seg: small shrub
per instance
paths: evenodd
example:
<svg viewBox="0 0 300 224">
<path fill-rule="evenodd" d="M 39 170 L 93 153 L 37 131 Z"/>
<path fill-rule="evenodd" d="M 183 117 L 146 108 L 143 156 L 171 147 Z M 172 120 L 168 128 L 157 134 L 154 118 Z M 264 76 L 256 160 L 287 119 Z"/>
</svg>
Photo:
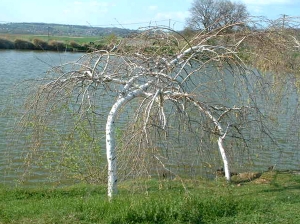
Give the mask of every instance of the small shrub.
<svg viewBox="0 0 300 224">
<path fill-rule="evenodd" d="M 50 48 L 47 42 L 43 40 L 39 39 L 38 40 L 37 38 L 33 40 L 33 44 L 34 44 L 36 49 L 43 50 L 49 50 Z"/>
<path fill-rule="evenodd" d="M 71 41 L 70 43 L 70 47 L 71 47 L 73 51 L 86 51 L 88 50 L 88 46 L 86 45 L 81 45 L 78 43 L 74 41 Z"/>
<path fill-rule="evenodd" d="M 185 37 L 191 39 L 192 38 L 196 35 L 196 31 L 188 27 L 187 27 L 180 33 Z"/>
<path fill-rule="evenodd" d="M 51 50 L 64 51 L 66 48 L 66 44 L 64 42 L 52 40 L 52 41 L 49 42 L 50 51 Z"/>
<path fill-rule="evenodd" d="M 81 45 L 74 41 L 72 41 L 71 40 L 70 45 L 72 48 L 77 48 L 78 49 L 82 47 Z"/>
<path fill-rule="evenodd" d="M 31 43 L 31 42 L 19 39 L 16 39 L 14 43 L 14 45 L 15 49 L 19 49 L 32 50 L 35 48 L 34 44 Z"/>
<path fill-rule="evenodd" d="M 2 38 L 0 38 L 0 49 L 14 49 L 14 43 L 9 40 Z"/>
</svg>

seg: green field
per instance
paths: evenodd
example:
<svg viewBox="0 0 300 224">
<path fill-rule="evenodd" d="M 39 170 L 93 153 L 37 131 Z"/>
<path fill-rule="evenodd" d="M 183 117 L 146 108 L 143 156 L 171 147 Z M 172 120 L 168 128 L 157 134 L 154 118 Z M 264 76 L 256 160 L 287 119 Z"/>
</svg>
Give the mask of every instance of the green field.
<svg viewBox="0 0 300 224">
<path fill-rule="evenodd" d="M 184 180 L 166 180 L 158 181 L 152 180 L 146 181 L 126 182 L 120 185 L 119 195 L 111 202 L 106 199 L 106 186 L 81 185 L 51 189 L 50 188 L 28 189 L 20 188 L 10 189 L 3 187 L 0 190 L 0 223 L 173 223 L 260 223 L 300 223 L 300 174 L 266 172 L 256 181 L 228 184 L 223 180 L 208 181 Z"/>
<path fill-rule="evenodd" d="M 101 42 L 105 41 L 104 37 L 79 37 L 61 36 L 49 36 L 48 38 L 48 35 L 34 35 L 16 34 L 1 34 L 0 32 L 0 38 L 4 38 L 9 40 L 12 41 L 17 40 L 15 39 L 20 39 L 28 41 L 32 41 L 35 39 L 40 39 L 45 41 L 49 41 L 53 40 L 58 41 L 63 41 L 67 43 L 74 41 L 78 43 L 79 44 L 83 44 L 93 42 Z"/>
</svg>

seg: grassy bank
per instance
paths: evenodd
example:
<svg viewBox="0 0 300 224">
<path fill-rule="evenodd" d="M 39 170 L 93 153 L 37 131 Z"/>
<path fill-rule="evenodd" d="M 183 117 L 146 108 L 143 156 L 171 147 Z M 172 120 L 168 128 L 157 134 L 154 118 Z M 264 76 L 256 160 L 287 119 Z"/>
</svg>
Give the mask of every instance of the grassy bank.
<svg viewBox="0 0 300 224">
<path fill-rule="evenodd" d="M 227 184 L 222 180 L 214 181 L 185 181 L 185 188 L 179 180 L 157 182 L 153 181 L 128 182 L 121 184 L 119 196 L 111 203 L 106 200 L 106 186 L 93 186 L 81 185 L 56 189 L 7 189 L 2 187 L 0 193 L 0 223 L 300 223 L 300 175 L 295 174 L 270 172 L 264 174 L 258 179 L 251 182 Z"/>
<path fill-rule="evenodd" d="M 57 36 L 40 35 L 6 34 L 0 34 L 0 49 L 6 49 L 29 50 L 41 50 L 64 51 L 88 51 L 91 49 L 105 49 L 107 45 L 107 42 L 109 38 L 105 37 L 79 37 Z"/>
</svg>

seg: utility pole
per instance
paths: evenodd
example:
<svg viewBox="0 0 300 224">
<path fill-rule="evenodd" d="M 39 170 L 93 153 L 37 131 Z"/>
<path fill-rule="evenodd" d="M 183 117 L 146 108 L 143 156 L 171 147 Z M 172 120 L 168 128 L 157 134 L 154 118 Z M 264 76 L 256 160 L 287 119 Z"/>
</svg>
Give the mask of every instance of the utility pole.
<svg viewBox="0 0 300 224">
<path fill-rule="evenodd" d="M 287 15 L 285 14 L 283 14 L 283 18 L 282 27 L 283 30 L 285 27 L 285 22 Z"/>
</svg>

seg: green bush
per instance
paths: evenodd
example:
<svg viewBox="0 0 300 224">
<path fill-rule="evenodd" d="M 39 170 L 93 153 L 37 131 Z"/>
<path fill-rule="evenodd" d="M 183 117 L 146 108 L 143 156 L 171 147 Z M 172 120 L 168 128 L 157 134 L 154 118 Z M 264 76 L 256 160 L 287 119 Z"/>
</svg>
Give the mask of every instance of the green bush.
<svg viewBox="0 0 300 224">
<path fill-rule="evenodd" d="M 33 44 L 34 44 L 36 49 L 43 50 L 50 50 L 50 48 L 47 42 L 43 40 L 39 39 L 38 40 L 37 38 L 33 40 Z"/>
<path fill-rule="evenodd" d="M 51 40 L 49 43 L 49 50 L 62 51 L 64 51 L 66 48 L 66 44 L 64 42 L 60 41 Z"/>
<path fill-rule="evenodd" d="M 72 41 L 71 40 L 70 45 L 72 48 L 77 48 L 78 49 L 82 47 L 81 45 L 74 41 Z"/>
<path fill-rule="evenodd" d="M 14 43 L 11 41 L 6 39 L 0 38 L 0 49 L 14 49 Z"/>
<path fill-rule="evenodd" d="M 86 45 L 81 45 L 78 43 L 74 41 L 71 41 L 70 44 L 69 44 L 73 51 L 87 51 L 88 49 L 87 45 L 85 44 Z"/>
<path fill-rule="evenodd" d="M 30 50 L 34 50 L 35 46 L 31 42 L 19 39 L 16 39 L 14 43 L 15 50 L 16 49 L 21 49 Z"/>
</svg>

